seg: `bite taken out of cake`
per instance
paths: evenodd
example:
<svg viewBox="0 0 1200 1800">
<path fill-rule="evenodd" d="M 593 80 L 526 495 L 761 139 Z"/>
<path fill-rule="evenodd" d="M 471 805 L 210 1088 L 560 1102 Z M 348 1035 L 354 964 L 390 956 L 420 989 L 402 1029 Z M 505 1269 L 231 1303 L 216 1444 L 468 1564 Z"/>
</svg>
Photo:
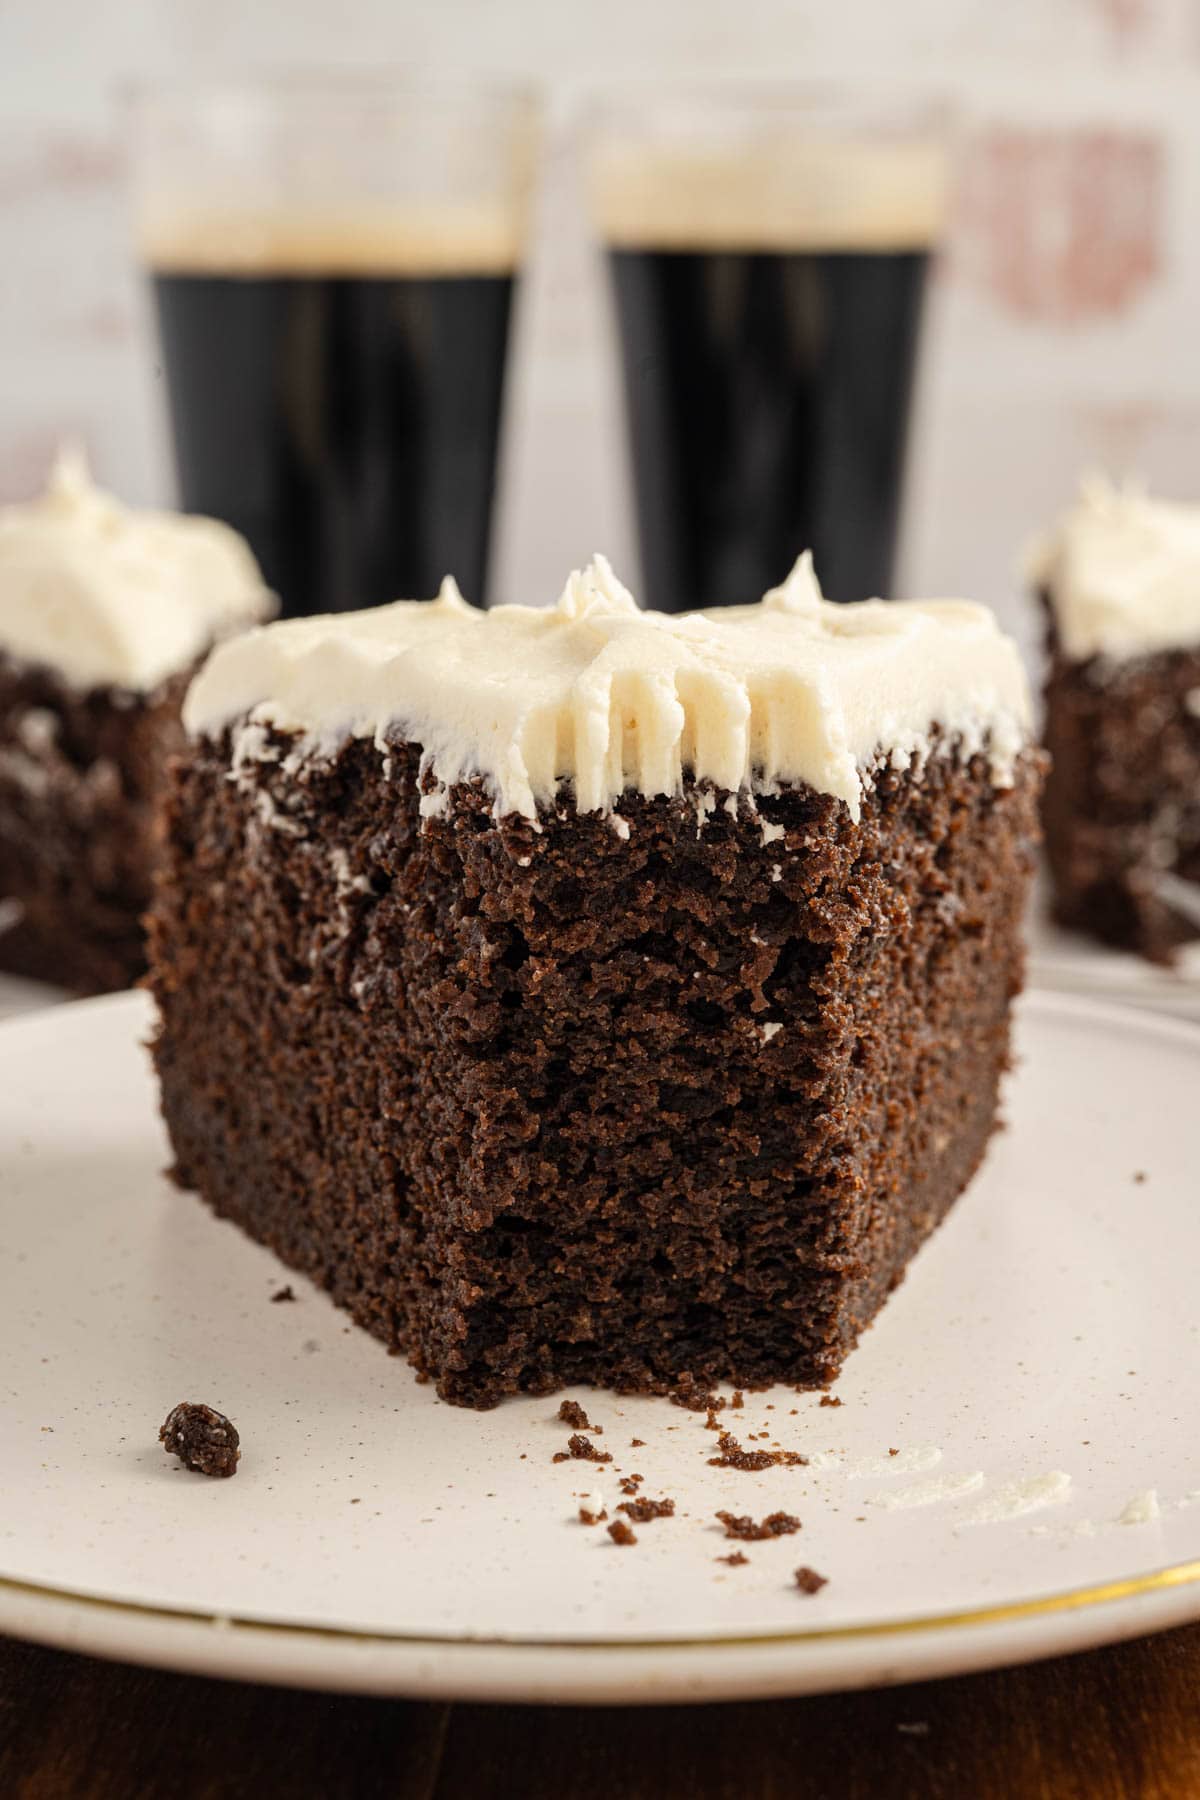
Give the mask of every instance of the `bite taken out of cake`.
<svg viewBox="0 0 1200 1800">
<path fill-rule="evenodd" d="M 178 1180 L 314 1280 L 455 1402 L 478 1405 L 579 1381 L 652 1392 L 698 1381 L 826 1383 L 977 1167 L 992 1131 L 1022 965 L 1021 920 L 1031 871 L 1042 754 L 1030 745 L 1027 683 L 1017 653 L 986 610 L 962 602 L 826 604 L 805 561 L 760 604 L 707 615 L 642 614 L 599 558 L 551 608 L 469 609 L 448 583 L 437 601 L 265 627 L 216 651 L 184 706 L 190 747 L 171 778 L 167 846 L 151 921 L 152 985 L 161 1015 L 154 1051 Z"/>
<path fill-rule="evenodd" d="M 85 993 L 121 988 L 136 980 L 145 968 L 141 917 L 149 900 L 157 799 L 168 754 L 181 746 L 180 705 L 188 682 L 208 649 L 228 633 L 271 616 L 275 605 L 242 538 L 217 521 L 125 508 L 93 486 L 79 455 L 63 453 L 42 497 L 0 510 L 0 969 L 43 979 Z"/>
<path fill-rule="evenodd" d="M 1049 662 L 1045 693 L 1045 741 L 1052 760 L 1042 808 L 1056 920 L 1159 963 L 1171 963 L 1183 944 L 1200 937 L 1200 507 L 1165 502 L 1091 478 L 1076 503 L 1032 555 L 1030 576 L 1047 612 Z"/>
</svg>

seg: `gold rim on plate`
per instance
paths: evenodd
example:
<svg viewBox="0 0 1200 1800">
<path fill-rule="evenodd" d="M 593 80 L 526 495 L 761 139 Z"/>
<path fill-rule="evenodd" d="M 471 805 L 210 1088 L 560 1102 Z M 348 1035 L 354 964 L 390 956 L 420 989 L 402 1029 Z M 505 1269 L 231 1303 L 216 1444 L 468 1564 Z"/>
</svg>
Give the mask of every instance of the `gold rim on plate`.
<svg viewBox="0 0 1200 1800">
<path fill-rule="evenodd" d="M 219 1626 L 236 1632 L 411 1648 L 464 1650 L 501 1648 L 518 1652 L 555 1650 L 622 1651 L 718 1650 L 724 1648 L 766 1648 L 814 1642 L 884 1638 L 1003 1623 L 1069 1612 L 1200 1583 L 1200 1558 L 1168 1566 L 1144 1575 L 1093 1584 L 1033 1599 L 887 1621 L 783 1631 L 690 1638 L 601 1639 L 564 1636 L 520 1639 L 509 1636 L 413 1633 L 261 1620 L 210 1612 L 170 1608 L 100 1596 L 0 1576 L 0 1595 L 9 1594 L 47 1600 L 143 1619 Z"/>
</svg>

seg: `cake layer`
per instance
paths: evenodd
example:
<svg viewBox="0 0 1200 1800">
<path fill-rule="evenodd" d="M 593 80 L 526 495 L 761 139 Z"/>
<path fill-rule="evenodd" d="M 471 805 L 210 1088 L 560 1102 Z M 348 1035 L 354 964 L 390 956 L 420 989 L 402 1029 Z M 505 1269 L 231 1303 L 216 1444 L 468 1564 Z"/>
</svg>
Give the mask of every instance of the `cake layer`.
<svg viewBox="0 0 1200 1800">
<path fill-rule="evenodd" d="M 0 510 L 0 651 L 15 661 L 49 670 L 79 691 L 108 687 L 146 695 L 177 674 L 187 672 L 211 644 L 235 630 L 271 617 L 276 607 L 245 541 L 230 527 L 210 519 L 126 508 L 93 486 L 81 456 L 65 451 L 58 459 L 43 497 Z"/>
<path fill-rule="evenodd" d="M 152 865 L 158 842 L 155 815 L 168 756 L 184 747 L 179 711 L 186 671 L 148 696 L 123 694 L 119 705 L 107 690 L 80 691 L 44 667 L 15 663 L 0 651 L 0 968 L 91 994 L 130 986 L 145 970 L 142 918 L 150 899 Z"/>
<path fill-rule="evenodd" d="M 266 731 L 261 756 L 230 781 L 236 734 L 196 741 L 176 766 L 167 817 L 169 845 L 152 924 L 152 983 L 162 1015 L 155 1053 L 179 1180 L 330 1291 L 357 1321 L 414 1362 L 450 1401 L 479 1405 L 580 1380 L 663 1392 L 682 1378 L 827 1382 L 983 1156 L 1008 1055 L 1008 1005 L 1018 986 L 1040 755 L 1024 751 L 1000 789 L 986 746 L 969 758 L 932 753 L 920 769 L 879 761 L 863 772 L 858 822 L 835 797 L 795 783 L 756 798 L 684 779 L 679 795 L 622 795 L 623 833 L 564 794 L 534 819 L 496 814 L 487 783 L 455 783 L 438 814 L 422 818 L 422 747 L 393 736 L 383 747 L 351 737 L 326 761 L 296 756 L 296 740 Z"/>
<path fill-rule="evenodd" d="M 610 811 L 631 791 L 650 797 L 679 795 L 688 779 L 733 793 L 768 792 L 778 783 L 799 783 L 841 800 L 858 818 L 865 770 L 882 753 L 898 769 L 921 764 L 935 742 L 967 758 L 983 751 L 990 781 L 1004 787 L 1029 733 L 1029 696 L 1020 658 L 986 609 L 961 601 L 825 603 L 807 557 L 758 605 L 683 616 L 641 612 L 601 558 L 571 579 L 555 608 L 504 606 L 485 613 L 465 605 L 451 582 L 434 602 L 403 602 L 359 614 L 280 622 L 218 647 L 189 692 L 183 717 L 191 734 L 211 736 L 240 722 L 233 758 L 238 768 L 254 762 L 268 741 L 264 727 L 298 736 L 291 755 L 329 757 L 355 736 L 383 746 L 392 735 L 420 743 L 434 788 L 421 799 L 426 815 L 444 809 L 451 787 L 482 776 L 500 817 L 513 812 L 533 820 L 567 782 L 579 812 Z"/>
<path fill-rule="evenodd" d="M 1052 642 L 1046 693 L 1045 742 L 1052 758 L 1043 805 L 1047 857 L 1053 882 L 1055 915 L 1060 923 L 1163 964 L 1171 963 L 1180 947 L 1200 936 L 1193 921 L 1176 910 L 1160 878 L 1164 873 L 1200 885 L 1200 646 L 1117 664 L 1097 683 L 1091 664 L 1077 664 L 1056 651 Z"/>
<path fill-rule="evenodd" d="M 1051 609 L 1058 645 L 1066 658 L 1079 663 L 1095 657 L 1114 664 L 1170 650 L 1200 647 L 1200 507 L 1151 499 L 1138 489 L 1119 490 L 1095 477 L 1083 484 L 1078 502 L 1036 548 L 1029 561 L 1030 583 L 1044 595 Z"/>
</svg>

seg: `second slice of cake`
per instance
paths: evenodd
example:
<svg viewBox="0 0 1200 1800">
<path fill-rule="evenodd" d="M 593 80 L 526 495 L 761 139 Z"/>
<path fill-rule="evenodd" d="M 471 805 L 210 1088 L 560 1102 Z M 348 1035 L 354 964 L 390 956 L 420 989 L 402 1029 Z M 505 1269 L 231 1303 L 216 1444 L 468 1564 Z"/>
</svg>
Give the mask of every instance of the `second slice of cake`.
<svg viewBox="0 0 1200 1800">
<path fill-rule="evenodd" d="M 136 982 L 145 967 L 142 925 L 157 843 L 156 809 L 167 759 L 181 744 L 180 705 L 189 682 L 211 646 L 227 634 L 270 617 L 276 609 L 247 544 L 229 527 L 214 520 L 126 507 L 94 486 L 79 455 L 61 453 L 43 496 L 0 510 L 0 968 L 93 994 Z"/>
<path fill-rule="evenodd" d="M 1061 923 L 1165 965 L 1200 934 L 1200 506 L 1161 501 L 1096 480 L 1086 483 L 1078 501 L 1039 548 L 1030 571 L 1048 616 L 1045 742 L 1052 759 L 1044 803 L 1045 833 L 1055 915 Z"/>
<path fill-rule="evenodd" d="M 601 562 L 570 582 L 556 609 L 468 609 L 448 585 L 438 601 L 269 626 L 215 652 L 184 709 L 191 746 L 175 772 L 152 933 L 152 983 L 162 1015 L 155 1050 L 178 1179 L 314 1280 L 454 1401 L 478 1405 L 579 1380 L 660 1392 L 684 1377 L 827 1382 L 984 1155 L 1006 1062 L 1041 770 L 1019 656 L 985 610 L 963 603 L 827 605 L 805 563 L 759 606 L 681 617 L 641 613 Z"/>
</svg>

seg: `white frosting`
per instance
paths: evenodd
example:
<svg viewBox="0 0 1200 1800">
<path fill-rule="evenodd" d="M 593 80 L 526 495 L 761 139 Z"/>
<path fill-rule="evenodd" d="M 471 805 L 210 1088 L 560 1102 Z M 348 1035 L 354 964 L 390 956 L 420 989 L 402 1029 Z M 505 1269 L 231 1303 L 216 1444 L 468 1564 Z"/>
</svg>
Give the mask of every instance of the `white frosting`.
<svg viewBox="0 0 1200 1800">
<path fill-rule="evenodd" d="M 1124 1525 L 1138 1525 L 1157 1521 L 1161 1516 L 1161 1508 L 1158 1497 L 1157 1490 L 1152 1488 L 1134 1496 L 1128 1501 L 1119 1516 L 1118 1523 Z"/>
<path fill-rule="evenodd" d="M 868 1502 L 890 1511 L 911 1509 L 941 1504 L 956 1499 L 981 1487 L 985 1478 L 982 1471 L 974 1471 L 962 1475 L 931 1478 L 900 1490 L 887 1490 L 868 1497 Z"/>
<path fill-rule="evenodd" d="M 1136 489 L 1118 490 L 1095 476 L 1083 482 L 1077 503 L 1031 553 L 1027 569 L 1032 583 L 1048 593 L 1064 654 L 1077 661 L 1094 657 L 1122 661 L 1171 649 L 1200 645 L 1200 506 L 1154 500 Z"/>
<path fill-rule="evenodd" d="M 836 1470 L 849 1479 L 923 1473 L 939 1465 L 942 1459 L 942 1450 L 936 1446 L 926 1445 L 897 1450 L 895 1455 L 864 1456 L 856 1457 L 839 1451 L 814 1452 L 809 1459 L 810 1471 Z"/>
<path fill-rule="evenodd" d="M 332 754 L 348 736 L 373 738 L 382 748 L 390 732 L 420 743 L 441 790 L 422 801 L 425 812 L 437 811 L 449 783 L 481 774 L 495 792 L 497 812 L 531 816 L 570 777 L 579 811 L 609 810 L 627 787 L 649 796 L 677 794 L 685 772 L 735 792 L 800 781 L 843 800 L 857 819 L 865 771 L 882 751 L 901 767 L 927 755 L 934 725 L 969 754 L 986 747 L 997 784 L 1007 784 L 1030 727 L 1029 687 L 1017 652 L 986 609 L 963 602 L 829 604 L 822 599 L 806 555 L 785 582 L 756 605 L 678 616 L 641 611 L 601 558 L 571 577 L 554 609 L 507 605 L 484 613 L 467 606 L 449 580 L 434 602 L 403 602 L 356 614 L 280 622 L 220 646 L 192 685 L 183 714 L 189 732 L 208 735 L 243 720 L 236 760 L 261 754 L 263 724 L 301 734 L 303 753 Z"/>
<path fill-rule="evenodd" d="M 1050 1471 L 1040 1475 L 1001 1483 L 975 1508 L 969 1513 L 963 1522 L 968 1525 L 999 1523 L 1064 1503 L 1071 1498 L 1071 1476 L 1064 1471 Z"/>
<path fill-rule="evenodd" d="M 206 518 L 126 508 L 91 484 L 84 461 L 77 452 L 60 452 L 44 496 L 0 510 L 0 649 L 17 660 L 54 669 L 68 684 L 84 690 L 105 685 L 146 693 L 196 660 L 218 637 L 271 616 L 275 603 L 244 540 L 228 526 Z"/>
</svg>

